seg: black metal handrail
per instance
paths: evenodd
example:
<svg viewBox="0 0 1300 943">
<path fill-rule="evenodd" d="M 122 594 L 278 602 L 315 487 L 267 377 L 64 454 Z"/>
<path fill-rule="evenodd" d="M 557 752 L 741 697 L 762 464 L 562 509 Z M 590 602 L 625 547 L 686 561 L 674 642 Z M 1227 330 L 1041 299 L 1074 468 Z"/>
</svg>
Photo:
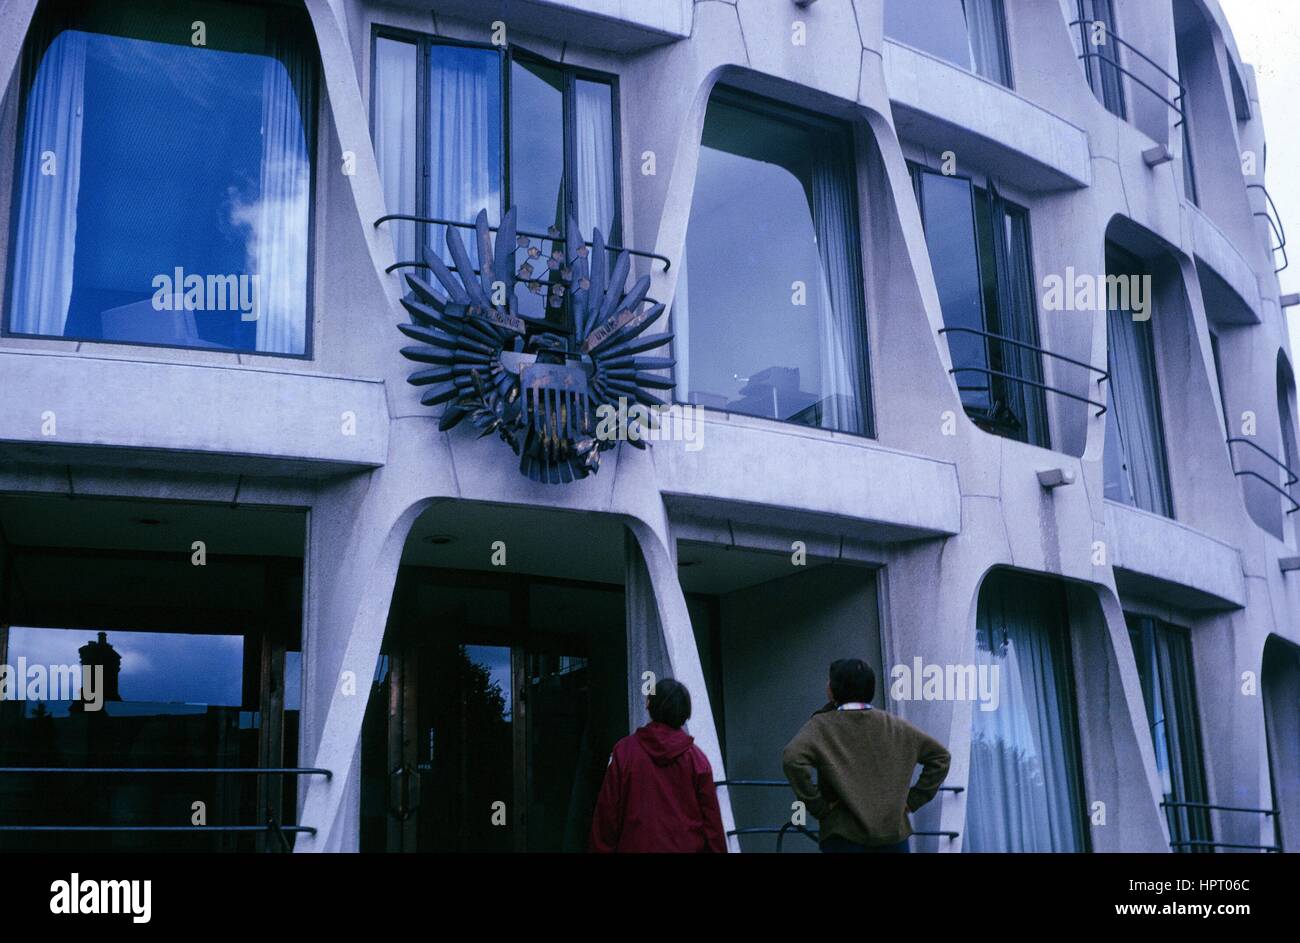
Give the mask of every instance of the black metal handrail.
<svg viewBox="0 0 1300 943">
<path fill-rule="evenodd" d="M 170 768 L 164 767 L 0 767 L 0 774 L 157 774 L 180 775 L 207 774 L 270 775 L 323 775 L 328 779 L 332 779 L 332 771 L 321 768 L 249 767 Z"/>
<path fill-rule="evenodd" d="M 266 825 L 0 825 L 0 832 L 153 833 L 266 833 L 276 836 L 284 850 L 290 850 L 285 833 L 317 834 L 317 829 L 310 826 L 281 824 L 277 819 L 274 810 L 268 807 Z M 0 767 L 0 775 L 9 774 L 39 775 L 46 774 L 208 775 L 219 774 L 248 775 L 322 775 L 328 780 L 332 779 L 332 771 L 323 768 L 270 767 L 36 767 Z"/>
<path fill-rule="evenodd" d="M 1287 500 L 1293 506 L 1284 512 L 1290 514 L 1300 510 L 1300 504 L 1288 489 L 1300 481 L 1300 477 L 1285 463 L 1250 439 L 1239 437 L 1228 437 L 1226 441 L 1229 446 L 1230 460 L 1235 477 L 1254 477 Z M 1238 470 L 1232 457 L 1231 446 L 1236 443 L 1248 445 L 1284 471 L 1287 475 L 1285 486 L 1281 486 L 1262 475 L 1250 469 Z"/>
<path fill-rule="evenodd" d="M 1180 807 L 1210 809 L 1210 810 L 1261 814 L 1267 816 L 1276 816 L 1279 812 L 1275 809 L 1261 809 L 1257 808 L 1229 806 L 1209 803 L 1165 800 L 1159 804 L 1163 807 Z"/>
<path fill-rule="evenodd" d="M 1288 477 L 1286 484 L 1288 486 L 1296 484 L 1300 479 L 1292 469 L 1281 460 L 1250 439 L 1241 437 L 1228 437 L 1227 441 L 1229 445 L 1237 443 L 1248 445 L 1287 473 Z"/>
<path fill-rule="evenodd" d="M 1063 355 L 1037 345 L 1014 338 L 979 329 L 964 327 L 945 327 L 938 330 L 939 336 L 951 333 L 967 334 L 1008 344 L 1065 362 L 1098 374 L 1097 383 L 1109 381 L 1108 371 L 1080 360 Z M 1059 395 L 1097 407 L 1096 417 L 1103 415 L 1107 409 L 1105 405 L 1081 395 L 1033 379 L 986 367 L 952 367 L 949 371 L 950 376 L 965 372 L 975 372 L 987 377 L 997 377 Z"/>
<path fill-rule="evenodd" d="M 770 834 L 777 834 L 776 852 L 780 853 L 783 848 L 784 836 L 791 830 L 797 831 L 814 841 L 818 841 L 819 832 L 791 822 L 787 822 L 779 826 L 759 826 L 736 828 L 726 832 L 727 836 Z M 715 787 L 723 786 L 732 787 L 790 787 L 784 780 L 734 779 L 714 781 Z M 914 836 L 927 837 L 945 837 L 951 840 L 958 838 L 959 832 L 948 830 L 931 831 L 927 830 L 921 830 L 910 833 Z M 937 791 L 945 791 L 959 794 L 965 791 L 965 786 L 940 785 Z"/>
<path fill-rule="evenodd" d="M 1282 251 L 1283 265 L 1274 269 L 1276 275 L 1287 268 L 1289 264 L 1289 258 L 1286 250 L 1287 240 L 1281 217 L 1269 192 L 1263 184 L 1253 183 L 1247 185 L 1247 189 L 1258 189 L 1263 193 L 1266 201 L 1266 211 L 1253 211 L 1253 216 L 1265 218 L 1278 242 L 1278 246 L 1270 246 L 1272 252 Z"/>
<path fill-rule="evenodd" d="M 155 825 L 0 825 L 0 832 L 138 832 L 195 833 L 212 832 L 235 833 L 256 833 L 283 832 L 317 834 L 317 829 L 309 826 L 271 825 L 260 825 L 163 826 Z"/>
<path fill-rule="evenodd" d="M 1242 843 L 1230 843 L 1205 840 L 1187 840 L 1185 841 L 1170 842 L 1171 848 L 1184 847 L 1213 847 L 1226 848 L 1249 849 L 1278 853 L 1282 851 L 1281 847 L 1274 845 L 1266 845 Z"/>
<path fill-rule="evenodd" d="M 375 228 L 388 221 L 407 221 L 421 224 L 450 226 L 473 230 L 476 224 L 455 220 L 406 214 L 387 214 L 374 221 Z M 671 262 L 665 255 L 606 243 L 606 251 L 618 253 L 626 252 L 630 255 L 662 262 L 666 273 L 671 268 Z M 540 233 L 517 229 L 517 235 L 565 244 L 567 240 L 562 236 L 549 233 Z M 385 271 L 389 273 L 400 267 L 415 267 L 424 266 L 424 262 L 402 261 L 389 266 Z M 489 226 L 489 231 L 498 233 L 499 227 Z M 594 243 L 586 240 L 585 245 L 594 248 Z"/>
<path fill-rule="evenodd" d="M 1116 33 L 1103 21 L 1079 19 L 1068 23 L 1069 27 L 1079 26 L 1081 52 L 1077 58 L 1084 60 L 1095 58 L 1114 67 L 1118 72 L 1145 88 L 1175 112 L 1179 117 L 1174 127 L 1179 127 L 1185 119 L 1185 115 L 1182 104 L 1187 91 L 1179 79 L 1165 69 L 1136 47 L 1126 41 Z M 1106 31 L 1107 40 L 1113 39 L 1126 50 L 1136 55 L 1158 72 L 1178 89 L 1178 93 L 1172 100 L 1122 65 L 1118 57 L 1109 58 L 1097 52 L 1088 52 L 1090 45 L 1085 28 L 1095 22 L 1101 22 Z"/>
<path fill-rule="evenodd" d="M 1287 500 L 1292 503 L 1292 507 L 1285 511 L 1286 514 L 1294 513 L 1300 509 L 1300 505 L 1295 498 L 1276 484 L 1263 476 L 1251 470 L 1238 470 L 1234 469 L 1234 475 L 1238 477 L 1248 476 L 1258 480 Z"/>
</svg>

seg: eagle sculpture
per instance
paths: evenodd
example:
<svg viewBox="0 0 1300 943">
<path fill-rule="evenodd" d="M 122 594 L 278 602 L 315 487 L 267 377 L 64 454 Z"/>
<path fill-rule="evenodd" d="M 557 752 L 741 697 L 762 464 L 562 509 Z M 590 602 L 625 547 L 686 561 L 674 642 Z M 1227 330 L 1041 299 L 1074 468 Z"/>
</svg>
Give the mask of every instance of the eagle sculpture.
<svg viewBox="0 0 1300 943">
<path fill-rule="evenodd" d="M 408 377 L 410 384 L 429 387 L 420 400 L 426 407 L 446 404 L 438 429 L 450 430 L 467 417 L 483 436 L 496 432 L 520 458 L 520 472 L 536 482 L 567 483 L 598 471 L 601 452 L 616 446 L 619 436 L 600 433 L 597 416 L 628 416 L 622 429 L 630 443 L 642 449 L 654 413 L 629 406 L 660 407 L 668 405 L 649 390 L 671 390 L 674 382 L 662 373 L 675 365 L 671 358 L 642 356 L 671 342 L 671 333 L 641 337 L 665 309 L 658 302 L 643 308 L 651 279 L 644 275 L 625 293 L 630 267 L 629 252 L 623 251 L 609 270 L 605 241 L 598 228 L 589 247 L 571 217 L 563 240 L 555 226 L 536 244 L 516 229 L 516 210 L 512 206 L 502 220 L 494 241 L 485 210 L 479 213 L 474 227 L 479 265 L 477 271 L 454 226 L 447 226 L 446 243 L 453 264 L 450 268 L 435 252 L 426 251 L 427 264 L 442 292 L 428 280 L 408 273 L 409 293 L 401 300 L 412 321 L 397 327 L 417 345 L 402 348 L 401 355 L 423 366 Z M 561 334 L 551 321 L 522 314 L 515 294 L 520 283 L 545 298 L 546 309 L 571 312 L 572 335 Z M 516 254 L 522 251 L 527 258 L 518 266 Z"/>
</svg>

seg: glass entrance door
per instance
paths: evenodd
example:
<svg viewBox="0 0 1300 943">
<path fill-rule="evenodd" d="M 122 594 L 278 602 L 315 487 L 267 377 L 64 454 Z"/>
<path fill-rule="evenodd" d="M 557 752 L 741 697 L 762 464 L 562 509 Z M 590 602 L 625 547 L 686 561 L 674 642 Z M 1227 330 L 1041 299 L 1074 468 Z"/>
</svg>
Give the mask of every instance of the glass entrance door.
<svg viewBox="0 0 1300 943">
<path fill-rule="evenodd" d="M 581 639 L 548 635 L 525 638 L 460 626 L 427 635 L 395 656 L 388 677 L 390 714 L 390 814 L 397 820 L 389 830 L 391 850 L 496 852 L 517 851 L 580 851 L 585 849 L 591 818 L 609 747 L 595 742 L 592 729 L 591 666 Z"/>
</svg>

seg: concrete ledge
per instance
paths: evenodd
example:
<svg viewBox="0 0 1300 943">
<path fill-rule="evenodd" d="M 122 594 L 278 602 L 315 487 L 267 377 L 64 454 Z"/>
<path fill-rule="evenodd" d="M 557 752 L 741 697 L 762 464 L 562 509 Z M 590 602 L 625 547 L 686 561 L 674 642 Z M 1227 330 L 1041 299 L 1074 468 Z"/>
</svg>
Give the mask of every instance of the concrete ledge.
<svg viewBox="0 0 1300 943">
<path fill-rule="evenodd" d="M 1221 285 L 1203 286 L 1207 310 L 1214 310 L 1216 319 L 1232 323 L 1260 324 L 1260 301 L 1259 282 L 1254 271 L 1243 255 L 1203 211 L 1191 204 L 1184 204 L 1192 239 L 1193 248 L 1197 261 L 1207 268 L 1221 281 Z M 1223 299 L 1222 290 L 1228 289 L 1235 298 Z"/>
<path fill-rule="evenodd" d="M 1122 596 L 1132 594 L 1191 610 L 1218 610 L 1244 607 L 1246 600 L 1245 578 L 1238 550 L 1176 521 L 1107 500 L 1104 505 L 1109 559 L 1115 570 L 1117 588 Z"/>
<path fill-rule="evenodd" d="M 944 141 L 944 148 L 956 151 L 960 164 L 998 167 L 998 174 L 1029 190 L 1052 190 L 1080 188 L 1091 185 L 1090 154 L 1086 132 L 1002 86 L 911 47 L 892 41 L 884 42 L 884 61 L 890 99 L 894 106 L 894 120 L 900 139 L 924 142 Z"/>
<path fill-rule="evenodd" d="M 205 470 L 254 474 L 301 474 L 317 477 L 384 465 L 387 451 L 387 411 L 383 382 L 277 371 L 258 367 L 220 367 L 94 358 L 59 353 L 0 351 L 0 379 L 5 397 L 0 409 L 0 453 L 10 460 L 39 463 L 110 464 L 147 468 L 193 469 L 195 456 L 201 456 Z"/>
<path fill-rule="evenodd" d="M 512 0 L 508 4 L 488 3 L 483 0 L 440 0 L 434 12 L 485 24 L 499 19 L 508 22 L 508 29 L 599 49 L 630 52 L 688 38 L 692 32 L 693 0 L 541 0 Z M 413 7 L 427 13 L 430 3 L 397 0 L 396 6 Z"/>
<path fill-rule="evenodd" d="M 816 534 L 835 533 L 877 543 L 957 534 L 961 524 L 961 500 L 955 466 L 948 463 L 885 448 L 868 439 L 722 413 L 706 413 L 699 450 L 689 452 L 681 441 L 656 441 L 652 449 L 658 485 L 670 506 L 702 519 L 719 518 Z"/>
</svg>

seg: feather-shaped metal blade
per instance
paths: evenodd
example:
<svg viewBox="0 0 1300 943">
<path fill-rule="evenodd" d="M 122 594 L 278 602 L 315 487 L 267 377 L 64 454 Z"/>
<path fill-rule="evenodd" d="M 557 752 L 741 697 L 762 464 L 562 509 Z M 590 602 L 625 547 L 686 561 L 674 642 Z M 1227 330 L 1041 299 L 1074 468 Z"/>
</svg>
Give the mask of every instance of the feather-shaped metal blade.
<svg viewBox="0 0 1300 943">
<path fill-rule="evenodd" d="M 461 422 L 469 413 L 469 411 L 453 404 L 448 406 L 444 411 L 439 422 L 439 431 L 447 431 L 453 428 Z"/>
<path fill-rule="evenodd" d="M 624 250 L 619 256 L 609 277 L 606 291 L 599 310 L 598 322 L 612 316 L 619 307 L 630 269 L 630 255 Z"/>
<path fill-rule="evenodd" d="M 657 304 L 646 311 L 639 319 L 624 326 L 596 345 L 592 350 L 593 354 L 605 352 L 611 355 L 622 352 L 623 345 L 639 336 L 655 323 L 657 319 L 664 309 L 663 304 Z"/>
<path fill-rule="evenodd" d="M 406 279 L 409 286 L 415 294 L 420 302 L 442 313 L 447 302 L 446 298 L 439 294 L 429 282 L 415 274 L 407 273 Z"/>
<path fill-rule="evenodd" d="M 491 233 L 485 209 L 481 209 L 475 221 L 475 235 L 479 261 L 480 281 L 483 291 L 490 300 L 494 293 L 494 284 L 496 280 L 495 258 L 492 244 Z"/>
<path fill-rule="evenodd" d="M 493 268 L 497 278 L 505 283 L 508 296 L 513 296 L 515 277 L 515 258 L 517 231 L 516 217 L 517 213 L 516 208 L 511 206 L 502 219 L 496 238 Z"/>
<path fill-rule="evenodd" d="M 432 247 L 426 244 L 425 257 L 431 272 L 447 292 L 449 297 L 453 302 L 464 305 L 472 304 L 472 299 L 463 286 L 442 260 L 439 253 L 435 252 Z M 450 233 L 452 229 L 448 227 Z"/>
<path fill-rule="evenodd" d="M 448 227 L 446 237 L 447 246 L 455 264 L 465 290 L 469 295 L 472 302 L 486 308 L 491 306 L 489 297 L 485 293 L 475 274 L 475 269 L 461 240 L 459 235 L 454 227 Z"/>
</svg>

